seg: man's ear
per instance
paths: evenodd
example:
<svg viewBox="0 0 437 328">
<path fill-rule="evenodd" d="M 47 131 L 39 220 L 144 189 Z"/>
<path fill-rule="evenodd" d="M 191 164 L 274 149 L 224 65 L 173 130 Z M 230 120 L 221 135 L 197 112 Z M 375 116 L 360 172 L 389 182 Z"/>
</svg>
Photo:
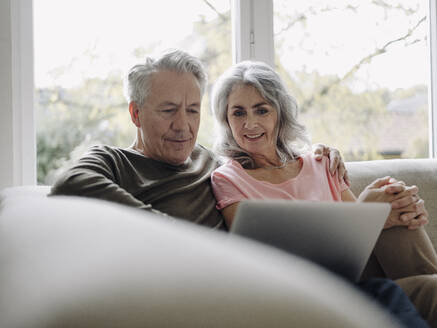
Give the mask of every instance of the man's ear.
<svg viewBox="0 0 437 328">
<path fill-rule="evenodd" d="M 140 109 L 136 102 L 133 101 L 129 103 L 129 110 L 131 117 L 132 122 L 138 127 L 142 127 L 141 126 L 139 118 L 139 111 Z"/>
</svg>

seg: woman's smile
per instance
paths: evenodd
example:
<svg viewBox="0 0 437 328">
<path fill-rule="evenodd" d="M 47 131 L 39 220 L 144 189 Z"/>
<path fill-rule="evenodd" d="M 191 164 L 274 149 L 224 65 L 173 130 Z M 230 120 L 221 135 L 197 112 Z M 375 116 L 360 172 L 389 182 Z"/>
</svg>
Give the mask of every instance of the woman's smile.
<svg viewBox="0 0 437 328">
<path fill-rule="evenodd" d="M 262 133 L 258 133 L 260 134 L 245 134 L 244 136 L 247 138 L 251 141 L 257 141 L 266 134 Z"/>
</svg>

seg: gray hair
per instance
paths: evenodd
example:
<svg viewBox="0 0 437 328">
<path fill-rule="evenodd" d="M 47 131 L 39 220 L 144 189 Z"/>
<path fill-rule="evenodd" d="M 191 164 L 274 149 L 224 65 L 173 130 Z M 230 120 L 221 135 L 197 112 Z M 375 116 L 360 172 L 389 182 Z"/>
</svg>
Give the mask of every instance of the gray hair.
<svg viewBox="0 0 437 328">
<path fill-rule="evenodd" d="M 305 127 L 297 121 L 298 109 L 296 100 L 289 94 L 285 85 L 281 78 L 271 67 L 264 63 L 253 61 L 244 61 L 234 65 L 222 74 L 214 85 L 211 103 L 216 125 L 216 130 L 218 134 L 214 145 L 214 149 L 219 155 L 237 160 L 244 168 L 254 168 L 255 164 L 250 155 L 237 144 L 233 136 L 227 120 L 228 98 L 235 85 L 249 85 L 254 87 L 260 94 L 265 99 L 275 108 L 278 114 L 277 141 L 277 153 L 280 159 L 283 163 L 300 155 L 310 144 L 309 138 Z"/>
<path fill-rule="evenodd" d="M 129 71 L 124 82 L 124 92 L 128 103 L 135 102 L 141 107 L 144 105 L 148 95 L 150 86 L 149 83 L 152 74 L 161 71 L 174 71 L 180 73 L 192 73 L 196 79 L 199 85 L 201 96 L 204 94 L 207 82 L 207 74 L 204 67 L 199 59 L 181 50 L 175 49 L 165 51 L 158 59 L 147 57 L 145 63 L 133 66 Z"/>
</svg>

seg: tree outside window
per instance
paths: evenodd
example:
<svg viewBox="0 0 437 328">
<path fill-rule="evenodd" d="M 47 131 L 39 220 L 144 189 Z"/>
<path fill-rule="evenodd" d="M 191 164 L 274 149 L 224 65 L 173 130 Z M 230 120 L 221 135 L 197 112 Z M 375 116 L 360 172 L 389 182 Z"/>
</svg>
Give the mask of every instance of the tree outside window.
<svg viewBox="0 0 437 328">
<path fill-rule="evenodd" d="M 340 148 L 346 160 L 363 160 L 402 157 L 428 157 L 428 125 L 427 78 L 429 66 L 427 57 L 426 0 L 332 0 L 328 1 L 304 0 L 298 1 L 274 0 L 275 66 L 300 104 L 300 119 L 308 128 L 314 142 L 320 142 Z M 145 55 L 155 55 L 167 48 L 181 48 L 200 58 L 208 69 L 209 83 L 202 105 L 202 117 L 198 142 L 211 148 L 213 140 L 213 120 L 210 112 L 209 95 L 213 82 L 232 62 L 230 1 L 194 0 L 180 1 L 162 0 L 154 3 L 151 11 L 149 2 L 140 0 L 110 1 L 58 1 L 40 0 L 34 3 L 35 56 L 38 183 L 51 184 L 59 171 L 81 156 L 91 145 L 99 143 L 128 147 L 133 140 L 135 131 L 128 115 L 128 107 L 122 92 L 122 79 L 128 68 L 144 60 Z"/>
<path fill-rule="evenodd" d="M 338 147 L 347 160 L 365 160 L 389 158 L 407 158 L 428 157 L 428 105 L 427 86 L 429 65 L 427 55 L 427 0 L 376 0 L 360 1 L 340 0 L 318 1 L 314 0 L 296 1 L 274 0 L 275 21 L 275 52 L 276 66 L 300 105 L 300 118 L 309 129 L 314 142 L 321 142 Z"/>
<path fill-rule="evenodd" d="M 207 68 L 209 77 L 208 91 L 215 79 L 232 63 L 230 7 L 230 1 L 192 0 L 182 1 L 162 0 L 151 5 L 149 1 L 137 0 L 111 1 L 58 1 L 40 0 L 34 3 L 35 59 L 35 102 L 37 126 L 37 162 L 38 184 L 51 184 L 62 169 L 74 162 L 91 146 L 97 144 L 107 144 L 123 147 L 129 146 L 134 139 L 135 132 L 128 113 L 128 105 L 123 95 L 122 81 L 125 73 L 132 65 L 142 62 L 147 55 L 155 55 L 168 48 L 180 48 L 200 58 Z M 208 93 L 202 102 L 202 118 L 198 141 L 207 147 L 211 147 L 213 136 Z"/>
</svg>

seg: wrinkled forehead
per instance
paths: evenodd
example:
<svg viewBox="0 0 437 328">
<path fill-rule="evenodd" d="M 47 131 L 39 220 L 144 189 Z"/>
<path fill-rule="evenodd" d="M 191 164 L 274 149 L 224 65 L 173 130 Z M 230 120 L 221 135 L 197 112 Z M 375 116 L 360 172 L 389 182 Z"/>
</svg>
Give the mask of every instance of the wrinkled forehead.
<svg viewBox="0 0 437 328">
<path fill-rule="evenodd" d="M 157 71 L 151 75 L 150 82 L 148 88 L 148 93 L 147 102 L 153 102 L 159 98 L 162 102 L 163 99 L 170 101 L 179 102 L 184 99 L 189 102 L 200 102 L 201 98 L 201 92 L 199 83 L 195 76 L 191 73 L 186 72 L 166 71 Z"/>
<path fill-rule="evenodd" d="M 188 72 L 181 72 L 170 70 L 159 70 L 153 73 L 152 73 L 150 81 L 151 86 L 156 87 L 165 87 L 170 88 L 174 87 L 179 88 L 185 84 L 189 86 L 195 86 L 200 94 L 200 84 L 196 77 L 192 73 Z"/>
</svg>

